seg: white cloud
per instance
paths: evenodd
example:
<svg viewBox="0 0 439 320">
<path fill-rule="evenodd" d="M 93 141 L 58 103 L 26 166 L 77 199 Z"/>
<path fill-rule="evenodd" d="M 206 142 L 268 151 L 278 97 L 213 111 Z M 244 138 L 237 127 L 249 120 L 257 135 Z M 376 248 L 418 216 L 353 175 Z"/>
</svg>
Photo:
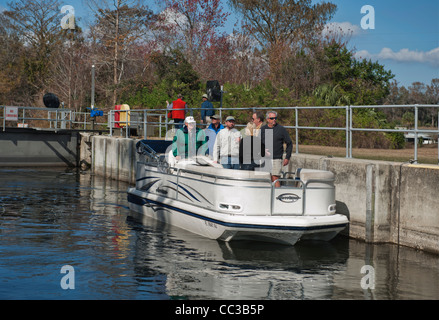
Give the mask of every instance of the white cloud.
<svg viewBox="0 0 439 320">
<path fill-rule="evenodd" d="M 357 59 L 370 59 L 374 58 L 373 55 L 366 50 L 361 50 L 356 52 L 354 53 L 356 54 L 354 54 Z"/>
<path fill-rule="evenodd" d="M 352 23 L 348 22 L 332 22 L 325 25 L 322 31 L 322 36 L 327 36 L 333 34 L 344 36 L 356 36 L 360 34 L 361 34 L 362 30 L 359 25 L 353 25 Z"/>
<path fill-rule="evenodd" d="M 171 8 L 168 8 L 166 9 L 160 13 L 162 15 L 163 19 L 162 23 L 166 25 L 177 26 L 184 26 L 189 23 L 186 16 L 176 10 Z"/>
<path fill-rule="evenodd" d="M 439 67 L 439 47 L 426 52 L 422 51 L 413 51 L 406 48 L 402 49 L 396 53 L 391 49 L 386 47 L 382 49 L 380 53 L 376 54 L 372 54 L 365 50 L 361 50 L 355 53 L 355 57 L 360 58 L 386 60 L 392 60 L 398 62 L 412 62 L 423 63 L 431 65 L 434 67 Z"/>
</svg>

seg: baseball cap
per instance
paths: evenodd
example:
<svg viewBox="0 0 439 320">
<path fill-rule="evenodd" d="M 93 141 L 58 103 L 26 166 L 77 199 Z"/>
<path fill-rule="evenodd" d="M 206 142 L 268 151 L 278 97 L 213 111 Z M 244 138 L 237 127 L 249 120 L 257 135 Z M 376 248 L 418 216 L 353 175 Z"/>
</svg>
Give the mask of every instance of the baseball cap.
<svg viewBox="0 0 439 320">
<path fill-rule="evenodd" d="M 185 118 L 185 123 L 196 123 L 196 121 L 195 121 L 193 116 L 189 116 Z"/>
<path fill-rule="evenodd" d="M 232 116 L 228 116 L 226 119 L 226 121 L 235 121 L 235 118 Z"/>
</svg>

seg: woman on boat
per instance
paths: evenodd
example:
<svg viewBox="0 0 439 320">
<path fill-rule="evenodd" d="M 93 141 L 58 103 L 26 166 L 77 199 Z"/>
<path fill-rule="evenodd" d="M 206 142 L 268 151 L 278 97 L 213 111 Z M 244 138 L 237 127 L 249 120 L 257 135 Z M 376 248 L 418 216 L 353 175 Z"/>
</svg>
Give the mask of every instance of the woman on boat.
<svg viewBox="0 0 439 320">
<path fill-rule="evenodd" d="M 243 138 L 240 142 L 239 149 L 239 154 L 240 170 L 249 170 L 254 171 L 256 167 L 260 167 L 260 163 L 261 159 L 265 156 L 265 146 L 261 139 L 254 134 L 255 132 L 256 126 L 253 122 L 249 122 L 245 130 L 245 134 Z"/>
</svg>

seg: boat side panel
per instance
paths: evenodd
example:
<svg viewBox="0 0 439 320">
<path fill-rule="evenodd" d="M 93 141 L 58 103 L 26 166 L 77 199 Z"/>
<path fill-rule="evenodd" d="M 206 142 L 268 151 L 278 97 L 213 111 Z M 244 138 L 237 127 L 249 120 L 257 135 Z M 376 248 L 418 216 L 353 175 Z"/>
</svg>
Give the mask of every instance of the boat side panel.
<svg viewBox="0 0 439 320">
<path fill-rule="evenodd" d="M 137 172 L 136 189 L 143 191 L 147 191 L 165 198 L 177 200 L 213 210 L 229 214 L 254 215 L 304 215 L 321 216 L 335 213 L 335 188 L 333 183 L 309 183 L 306 189 L 293 186 L 284 186 L 272 189 L 271 184 L 263 181 L 249 181 L 229 180 L 226 185 L 223 180 L 201 174 L 183 172 L 177 175 L 175 170 L 173 174 L 159 172 L 156 167 L 138 163 Z"/>
</svg>

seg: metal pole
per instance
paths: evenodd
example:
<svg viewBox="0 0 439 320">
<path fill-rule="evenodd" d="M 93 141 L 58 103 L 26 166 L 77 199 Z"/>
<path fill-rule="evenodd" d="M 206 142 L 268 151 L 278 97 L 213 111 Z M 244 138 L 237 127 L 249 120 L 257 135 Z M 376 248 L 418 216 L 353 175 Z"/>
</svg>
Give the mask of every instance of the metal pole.
<svg viewBox="0 0 439 320">
<path fill-rule="evenodd" d="M 146 110 L 144 110 L 143 113 L 143 123 L 144 137 L 145 141 L 147 138 L 147 127 L 146 120 L 147 122 L 146 114 Z M 161 117 L 160 118 L 161 120 Z"/>
<path fill-rule="evenodd" d="M 109 125 L 110 132 L 109 135 L 112 136 L 113 136 L 113 122 L 112 120 L 114 116 L 113 115 L 113 110 L 110 110 L 107 114 L 107 121 Z"/>
<path fill-rule="evenodd" d="M 349 158 L 349 106 L 346 106 L 346 158 Z"/>
<path fill-rule="evenodd" d="M 222 121 L 222 115 L 223 99 L 223 90 L 224 86 L 222 85 L 220 88 L 220 101 L 219 116 L 221 120 L 219 121 Z"/>
<path fill-rule="evenodd" d="M 350 121 L 349 128 L 349 158 L 352 158 L 352 137 L 353 119 L 353 110 L 350 105 L 349 108 L 350 112 L 349 123 Z"/>
<path fill-rule="evenodd" d="M 415 121 L 414 128 L 415 126 L 414 141 L 414 163 L 417 163 L 418 157 L 418 106 L 416 103 L 415 108 Z"/>
<path fill-rule="evenodd" d="M 299 154 L 299 138 L 298 121 L 298 110 L 296 106 L 295 109 L 295 122 L 296 130 L 295 128 L 296 134 L 296 154 Z"/>
<path fill-rule="evenodd" d="M 95 66 L 93 63 L 92 68 L 92 76 L 91 93 L 91 109 L 94 109 L 95 99 Z"/>
<path fill-rule="evenodd" d="M 223 86 L 221 86 L 220 89 L 220 113 L 222 108 L 223 102 Z"/>
<path fill-rule="evenodd" d="M 159 118 L 160 119 L 159 122 L 160 120 L 159 127 L 159 138 L 162 138 L 162 130 L 161 132 L 162 128 L 162 115 L 160 115 Z"/>
</svg>

